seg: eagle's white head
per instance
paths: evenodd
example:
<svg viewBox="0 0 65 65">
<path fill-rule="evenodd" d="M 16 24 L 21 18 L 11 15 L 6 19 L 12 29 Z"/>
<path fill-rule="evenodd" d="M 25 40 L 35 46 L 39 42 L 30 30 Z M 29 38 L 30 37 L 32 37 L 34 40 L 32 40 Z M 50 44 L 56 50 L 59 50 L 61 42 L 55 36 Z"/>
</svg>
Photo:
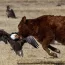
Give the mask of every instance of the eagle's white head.
<svg viewBox="0 0 65 65">
<path fill-rule="evenodd" d="M 16 40 L 14 39 L 19 39 L 19 38 L 18 34 L 14 34 L 16 33 L 10 35 L 10 37 L 11 39 Z"/>
</svg>

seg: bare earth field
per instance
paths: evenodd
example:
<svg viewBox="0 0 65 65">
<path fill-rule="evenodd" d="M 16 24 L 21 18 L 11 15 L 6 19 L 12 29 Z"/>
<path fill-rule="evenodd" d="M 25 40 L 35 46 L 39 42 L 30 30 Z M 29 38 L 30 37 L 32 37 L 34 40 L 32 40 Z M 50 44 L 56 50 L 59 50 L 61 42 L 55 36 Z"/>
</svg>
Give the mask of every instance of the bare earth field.
<svg viewBox="0 0 65 65">
<path fill-rule="evenodd" d="M 0 0 L 0 29 L 3 29 L 9 33 L 18 31 L 17 27 L 18 25 L 18 24 L 24 15 L 25 16 L 28 18 L 34 18 L 44 15 L 58 15 L 58 16 L 60 15 L 65 16 L 65 0 Z M 58 54 L 58 58 L 55 58 L 51 57 L 43 50 L 41 45 L 39 43 L 39 48 L 37 49 L 33 48 L 32 46 L 27 43 L 26 42 L 23 48 L 24 57 L 23 55 L 23 57 L 19 57 L 18 54 L 17 56 L 13 50 L 10 49 L 12 49 L 10 45 L 8 43 L 7 45 L 3 42 L 1 40 L 0 45 L 0 65 L 65 65 L 65 64 L 62 63 L 65 63 L 65 46 L 60 45 L 62 44 L 58 44 L 52 45 L 55 47 L 61 50 L 61 52 L 62 53 Z M 12 9 L 13 8 L 15 12 L 15 13 L 18 18 L 17 19 L 7 18 L 6 13 L 6 5 L 10 5 Z M 56 6 L 60 4 L 62 6 Z"/>
</svg>

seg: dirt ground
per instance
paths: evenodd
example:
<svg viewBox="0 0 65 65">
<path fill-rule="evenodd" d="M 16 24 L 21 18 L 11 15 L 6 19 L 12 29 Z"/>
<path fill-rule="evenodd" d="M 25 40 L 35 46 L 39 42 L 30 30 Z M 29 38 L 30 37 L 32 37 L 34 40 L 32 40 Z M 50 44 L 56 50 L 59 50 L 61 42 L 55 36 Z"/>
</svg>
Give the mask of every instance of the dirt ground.
<svg viewBox="0 0 65 65">
<path fill-rule="evenodd" d="M 44 15 L 58 15 L 58 16 L 60 15 L 65 16 L 65 6 L 64 2 L 65 4 L 64 0 L 0 0 L 0 29 L 3 29 L 9 33 L 13 32 L 17 32 L 18 30 L 17 28 L 18 24 L 24 15 L 25 16 L 28 18 L 34 18 Z M 56 63 L 62 62 L 65 62 L 65 46 L 61 45 L 62 44 L 52 45 L 55 47 L 61 50 L 61 52 L 62 53 L 58 54 L 58 58 L 55 58 L 51 57 L 43 50 L 41 45 L 39 43 L 39 48 L 37 49 L 33 48 L 32 46 L 27 43 L 26 42 L 23 48 L 23 51 L 24 55 L 25 56 L 21 57 L 15 54 L 15 52 L 14 52 L 9 44 L 5 45 L 7 44 L 3 44 L 5 43 L 1 41 L 0 44 L 0 65 L 32 65 L 32 63 L 34 63 L 33 65 L 44 65 L 44 62 L 50 62 L 50 63 L 51 64 L 45 64 L 47 65 L 53 65 L 53 63 L 55 63 L 55 64 L 56 65 Z M 6 13 L 6 6 L 8 5 L 12 6 L 10 7 L 13 8 L 17 17 L 17 19 L 7 18 Z M 28 63 L 30 64 L 25 64 Z M 51 63 L 52 62 L 53 62 L 52 64 Z M 61 65 L 60 63 L 59 65 Z"/>
</svg>

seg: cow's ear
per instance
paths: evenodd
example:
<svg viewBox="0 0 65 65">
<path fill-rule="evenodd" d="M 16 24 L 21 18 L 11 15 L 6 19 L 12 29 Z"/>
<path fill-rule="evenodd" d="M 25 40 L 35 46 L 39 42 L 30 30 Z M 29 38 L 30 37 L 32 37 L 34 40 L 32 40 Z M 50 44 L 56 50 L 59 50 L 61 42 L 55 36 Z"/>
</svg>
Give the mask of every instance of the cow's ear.
<svg viewBox="0 0 65 65">
<path fill-rule="evenodd" d="M 22 18 L 22 22 L 24 22 L 25 24 L 26 20 L 26 16 L 25 16 L 23 17 Z"/>
</svg>

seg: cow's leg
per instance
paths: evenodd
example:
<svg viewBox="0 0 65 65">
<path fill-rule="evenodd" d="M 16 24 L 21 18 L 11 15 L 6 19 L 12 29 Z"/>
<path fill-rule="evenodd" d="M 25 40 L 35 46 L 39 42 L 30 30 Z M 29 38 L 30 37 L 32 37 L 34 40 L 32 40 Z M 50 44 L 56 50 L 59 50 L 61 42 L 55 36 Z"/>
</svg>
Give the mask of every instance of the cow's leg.
<svg viewBox="0 0 65 65">
<path fill-rule="evenodd" d="M 43 43 L 45 44 L 42 44 L 43 49 L 47 52 L 50 56 L 57 57 L 57 54 L 52 52 L 50 52 L 49 48 L 48 50 L 48 45 L 45 43 L 48 43 L 47 40 L 43 40 L 45 41 Z"/>
<path fill-rule="evenodd" d="M 50 52 L 49 48 L 48 50 L 48 45 L 50 45 L 50 44 L 55 38 L 53 34 L 50 34 L 48 33 L 45 38 L 44 40 L 43 38 L 42 46 L 43 48 L 50 56 L 57 57 L 57 54 L 56 53 Z"/>
<path fill-rule="evenodd" d="M 53 51 L 59 53 L 60 53 L 60 50 L 50 45 L 48 45 L 48 49 L 49 48 Z"/>
</svg>

